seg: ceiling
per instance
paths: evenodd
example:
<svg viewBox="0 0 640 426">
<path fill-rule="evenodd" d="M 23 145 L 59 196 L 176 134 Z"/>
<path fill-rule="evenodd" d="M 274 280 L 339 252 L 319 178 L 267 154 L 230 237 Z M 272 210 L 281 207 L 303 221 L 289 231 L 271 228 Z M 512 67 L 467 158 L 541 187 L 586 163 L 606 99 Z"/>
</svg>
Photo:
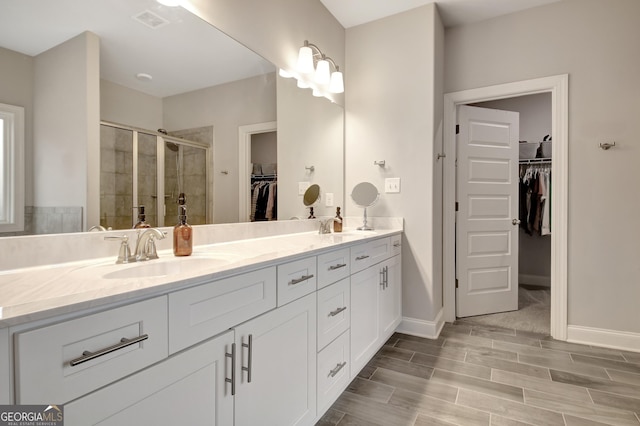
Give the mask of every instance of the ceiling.
<svg viewBox="0 0 640 426">
<path fill-rule="evenodd" d="M 94 32 L 100 39 L 100 68 L 101 78 L 161 98 L 275 71 L 275 67 L 270 63 L 207 23 L 181 7 L 168 7 L 151 0 L 0 0 L 0 47 L 35 56 L 86 31 Z M 147 17 L 146 23 L 153 21 L 161 24 L 153 28 L 134 18 L 142 14 Z M 150 81 L 141 81 L 135 77 L 139 72 L 153 76 Z"/>
<path fill-rule="evenodd" d="M 472 23 L 515 12 L 559 1 L 562 0 L 320 0 L 325 6 L 342 25 L 343 27 L 348 28 L 402 12 L 431 3 L 436 3 L 445 27 L 449 27 Z"/>
</svg>

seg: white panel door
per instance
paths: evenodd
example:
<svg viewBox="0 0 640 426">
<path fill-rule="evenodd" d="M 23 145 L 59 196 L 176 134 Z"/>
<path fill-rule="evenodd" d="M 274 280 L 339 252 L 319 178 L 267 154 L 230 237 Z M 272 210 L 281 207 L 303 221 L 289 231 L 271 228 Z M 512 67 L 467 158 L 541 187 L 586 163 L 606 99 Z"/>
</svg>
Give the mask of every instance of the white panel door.
<svg viewBox="0 0 640 426">
<path fill-rule="evenodd" d="M 459 120 L 459 132 L 457 140 L 457 193 L 458 209 L 456 223 L 456 274 L 457 280 L 456 317 L 464 317 L 514 310 L 518 310 L 518 185 L 517 181 L 518 161 L 519 113 L 466 106 L 460 106 L 458 114 Z"/>
</svg>

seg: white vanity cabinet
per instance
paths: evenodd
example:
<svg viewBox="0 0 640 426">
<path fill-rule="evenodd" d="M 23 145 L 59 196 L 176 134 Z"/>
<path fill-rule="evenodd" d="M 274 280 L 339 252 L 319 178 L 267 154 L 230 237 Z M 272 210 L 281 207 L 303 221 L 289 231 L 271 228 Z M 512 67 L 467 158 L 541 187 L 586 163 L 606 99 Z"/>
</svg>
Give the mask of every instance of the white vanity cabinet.
<svg viewBox="0 0 640 426">
<path fill-rule="evenodd" d="M 14 334 L 15 354 L 15 402 L 19 404 L 63 404 L 151 365 L 167 357 L 167 304 L 165 295 L 155 298 L 43 327 Z"/>
<path fill-rule="evenodd" d="M 350 349 L 351 365 L 351 377 L 355 376 L 367 363 L 384 343 L 389 338 L 401 321 L 401 256 L 400 235 L 371 241 L 351 248 L 352 258 L 356 262 L 359 257 L 362 263 L 367 262 L 371 265 L 365 268 L 355 267 L 361 271 L 352 275 L 350 280 L 351 298 L 351 345 Z"/>
<path fill-rule="evenodd" d="M 226 354 L 231 352 L 234 336 L 233 331 L 229 331 L 213 339 L 209 340 L 113 384 L 74 401 L 64 406 L 65 425 L 70 426 L 102 425 L 125 426 L 154 425 L 202 425 L 223 426 L 232 425 L 234 416 L 234 401 L 231 392 L 231 384 L 224 380 L 231 377 L 231 362 Z"/>
<path fill-rule="evenodd" d="M 236 365 L 235 426 L 273 425 L 285 426 L 292 425 L 310 425 L 316 417 L 316 296 L 315 292 L 245 323 L 235 328 L 237 358 Z"/>
<path fill-rule="evenodd" d="M 64 404 L 65 425 L 170 425 L 181 424 L 247 426 L 259 425 L 298 426 L 314 425 L 395 329 L 401 320 L 401 251 L 399 234 L 358 243 L 326 249 L 316 255 L 304 255 L 270 263 L 259 269 L 247 269 L 236 275 L 193 281 L 191 286 L 165 290 L 140 301 L 107 309 L 90 311 L 0 330 L 0 404 Z"/>
</svg>

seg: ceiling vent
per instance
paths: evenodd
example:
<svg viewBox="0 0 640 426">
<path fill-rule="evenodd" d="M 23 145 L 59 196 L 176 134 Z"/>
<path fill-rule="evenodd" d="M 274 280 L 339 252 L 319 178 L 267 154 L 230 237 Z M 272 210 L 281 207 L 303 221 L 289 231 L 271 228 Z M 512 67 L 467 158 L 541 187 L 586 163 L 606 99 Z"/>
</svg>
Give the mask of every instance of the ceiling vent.
<svg viewBox="0 0 640 426">
<path fill-rule="evenodd" d="M 132 18 L 150 28 L 155 29 L 159 28 L 169 23 L 169 21 L 154 13 L 148 10 L 145 10 Z"/>
</svg>

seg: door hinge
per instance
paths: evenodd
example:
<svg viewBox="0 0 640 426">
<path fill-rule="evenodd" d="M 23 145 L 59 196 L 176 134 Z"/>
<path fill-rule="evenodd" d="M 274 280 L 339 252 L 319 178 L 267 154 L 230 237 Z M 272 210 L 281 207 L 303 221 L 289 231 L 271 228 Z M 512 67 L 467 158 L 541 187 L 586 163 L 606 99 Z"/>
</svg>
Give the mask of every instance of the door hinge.
<svg viewBox="0 0 640 426">
<path fill-rule="evenodd" d="M 457 289 L 459 287 L 459 283 L 457 277 L 455 280 L 455 288 Z"/>
<path fill-rule="evenodd" d="M 459 203 L 457 202 L 455 202 L 455 211 L 457 212 L 459 209 Z"/>
<path fill-rule="evenodd" d="M 456 135 L 460 133 L 460 125 L 456 125 L 455 132 L 456 130 Z"/>
</svg>

